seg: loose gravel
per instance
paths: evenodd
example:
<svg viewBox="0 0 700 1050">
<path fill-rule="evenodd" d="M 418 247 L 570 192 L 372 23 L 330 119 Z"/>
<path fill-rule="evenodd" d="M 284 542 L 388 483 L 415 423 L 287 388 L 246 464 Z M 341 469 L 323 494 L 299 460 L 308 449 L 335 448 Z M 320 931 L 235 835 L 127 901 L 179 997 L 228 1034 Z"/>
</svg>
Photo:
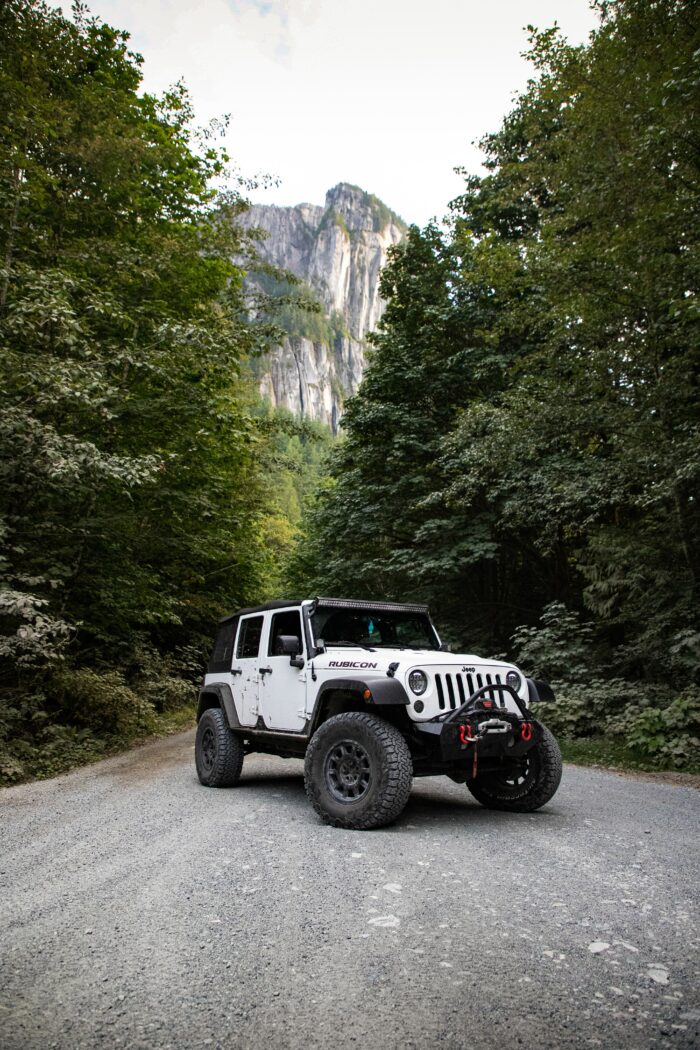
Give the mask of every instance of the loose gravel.
<svg viewBox="0 0 700 1050">
<path fill-rule="evenodd" d="M 567 766 L 558 795 L 542 810 L 529 816 L 480 809 L 465 789 L 444 778 L 416 780 L 407 808 L 395 826 L 372 832 L 342 831 L 322 825 L 304 795 L 301 761 L 247 756 L 240 785 L 224 791 L 201 787 L 194 772 L 193 733 L 187 732 L 47 782 L 0 791 L 0 1044 L 4 1050 L 209 1047 L 276 1050 L 432 1048 L 697 1048 L 700 1042 L 698 892 L 700 795 L 691 788 Z"/>
</svg>

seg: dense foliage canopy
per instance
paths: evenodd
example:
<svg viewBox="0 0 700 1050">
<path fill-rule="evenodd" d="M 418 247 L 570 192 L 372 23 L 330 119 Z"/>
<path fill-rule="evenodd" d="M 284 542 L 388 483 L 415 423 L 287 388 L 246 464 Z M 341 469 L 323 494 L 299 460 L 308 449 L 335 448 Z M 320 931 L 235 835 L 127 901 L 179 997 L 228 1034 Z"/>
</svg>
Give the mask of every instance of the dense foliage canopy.
<svg viewBox="0 0 700 1050">
<path fill-rule="evenodd" d="M 700 627 L 698 596 L 700 557 L 700 482 L 698 136 L 700 20 L 693 0 L 621 0 L 598 5 L 602 23 L 587 46 L 570 47 L 555 30 L 532 32 L 533 79 L 499 131 L 484 140 L 487 174 L 467 177 L 463 195 L 453 203 L 449 230 L 412 228 L 383 273 L 383 293 L 389 301 L 360 392 L 348 407 L 331 479 L 308 524 L 308 539 L 294 566 L 295 577 L 313 589 L 429 601 L 451 641 L 488 653 L 516 646 L 529 666 L 568 684 L 571 721 L 562 727 L 589 730 L 633 702 L 680 703 L 689 729 L 677 755 L 686 756 L 699 715 Z"/>
</svg>

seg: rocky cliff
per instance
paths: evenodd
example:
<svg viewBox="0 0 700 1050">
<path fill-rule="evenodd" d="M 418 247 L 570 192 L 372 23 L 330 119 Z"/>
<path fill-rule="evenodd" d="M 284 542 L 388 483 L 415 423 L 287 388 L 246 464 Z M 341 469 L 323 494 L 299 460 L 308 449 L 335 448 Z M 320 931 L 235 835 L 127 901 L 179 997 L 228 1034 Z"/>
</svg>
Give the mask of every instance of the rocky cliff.
<svg viewBox="0 0 700 1050">
<path fill-rule="evenodd" d="M 325 422 L 335 431 L 344 399 L 357 390 L 365 364 L 366 335 L 375 327 L 385 307 L 378 290 L 379 273 L 386 261 L 388 248 L 403 238 L 406 225 L 375 196 L 347 184 L 340 184 L 327 193 L 324 207 L 305 204 L 289 207 L 253 205 L 246 217 L 246 224 L 267 232 L 259 253 L 268 262 L 292 272 L 302 282 L 301 289 L 321 305 L 317 315 L 293 308 L 283 311 L 282 322 L 288 336 L 257 366 L 261 392 L 275 405 L 285 406 L 295 413 Z"/>
</svg>

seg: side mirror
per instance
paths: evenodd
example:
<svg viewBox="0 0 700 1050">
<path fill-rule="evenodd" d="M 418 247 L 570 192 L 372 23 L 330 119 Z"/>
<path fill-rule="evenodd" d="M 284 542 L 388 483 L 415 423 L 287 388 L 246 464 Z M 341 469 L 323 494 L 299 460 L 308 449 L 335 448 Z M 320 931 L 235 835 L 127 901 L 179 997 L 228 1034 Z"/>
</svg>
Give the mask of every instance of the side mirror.
<svg viewBox="0 0 700 1050">
<path fill-rule="evenodd" d="M 451 652 L 451 645 L 448 643 L 441 643 L 440 647 L 440 651 L 445 652 Z"/>
<path fill-rule="evenodd" d="M 275 655 L 290 655 L 290 665 L 301 669 L 304 665 L 304 659 L 299 656 L 301 649 L 301 643 L 299 638 L 295 636 L 280 635 L 276 640 L 275 647 Z"/>
</svg>

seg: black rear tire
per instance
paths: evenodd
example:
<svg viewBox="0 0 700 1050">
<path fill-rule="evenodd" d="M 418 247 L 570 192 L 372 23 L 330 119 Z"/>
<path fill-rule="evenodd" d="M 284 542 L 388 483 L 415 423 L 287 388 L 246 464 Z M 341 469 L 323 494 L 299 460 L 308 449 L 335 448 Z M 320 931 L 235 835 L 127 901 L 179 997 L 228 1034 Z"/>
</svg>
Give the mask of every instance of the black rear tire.
<svg viewBox="0 0 700 1050">
<path fill-rule="evenodd" d="M 229 727 L 224 712 L 219 708 L 213 708 L 205 711 L 200 718 L 197 729 L 195 748 L 195 757 L 197 773 L 201 784 L 210 787 L 228 787 L 234 785 L 240 778 L 244 755 L 242 743 Z"/>
<path fill-rule="evenodd" d="M 326 823 L 336 827 L 351 829 L 370 829 L 384 826 L 394 821 L 404 809 L 411 791 L 413 770 L 409 748 L 399 730 L 379 717 L 363 712 L 347 712 L 331 717 L 317 730 L 308 747 L 305 760 L 305 786 L 308 797 L 317 813 Z"/>
<path fill-rule="evenodd" d="M 541 726 L 542 740 L 525 754 L 526 761 L 518 774 L 486 774 L 467 782 L 468 789 L 480 804 L 489 809 L 513 812 L 532 812 L 542 807 L 552 798 L 559 786 L 562 774 L 562 758 L 556 739 L 546 727 Z"/>
</svg>

